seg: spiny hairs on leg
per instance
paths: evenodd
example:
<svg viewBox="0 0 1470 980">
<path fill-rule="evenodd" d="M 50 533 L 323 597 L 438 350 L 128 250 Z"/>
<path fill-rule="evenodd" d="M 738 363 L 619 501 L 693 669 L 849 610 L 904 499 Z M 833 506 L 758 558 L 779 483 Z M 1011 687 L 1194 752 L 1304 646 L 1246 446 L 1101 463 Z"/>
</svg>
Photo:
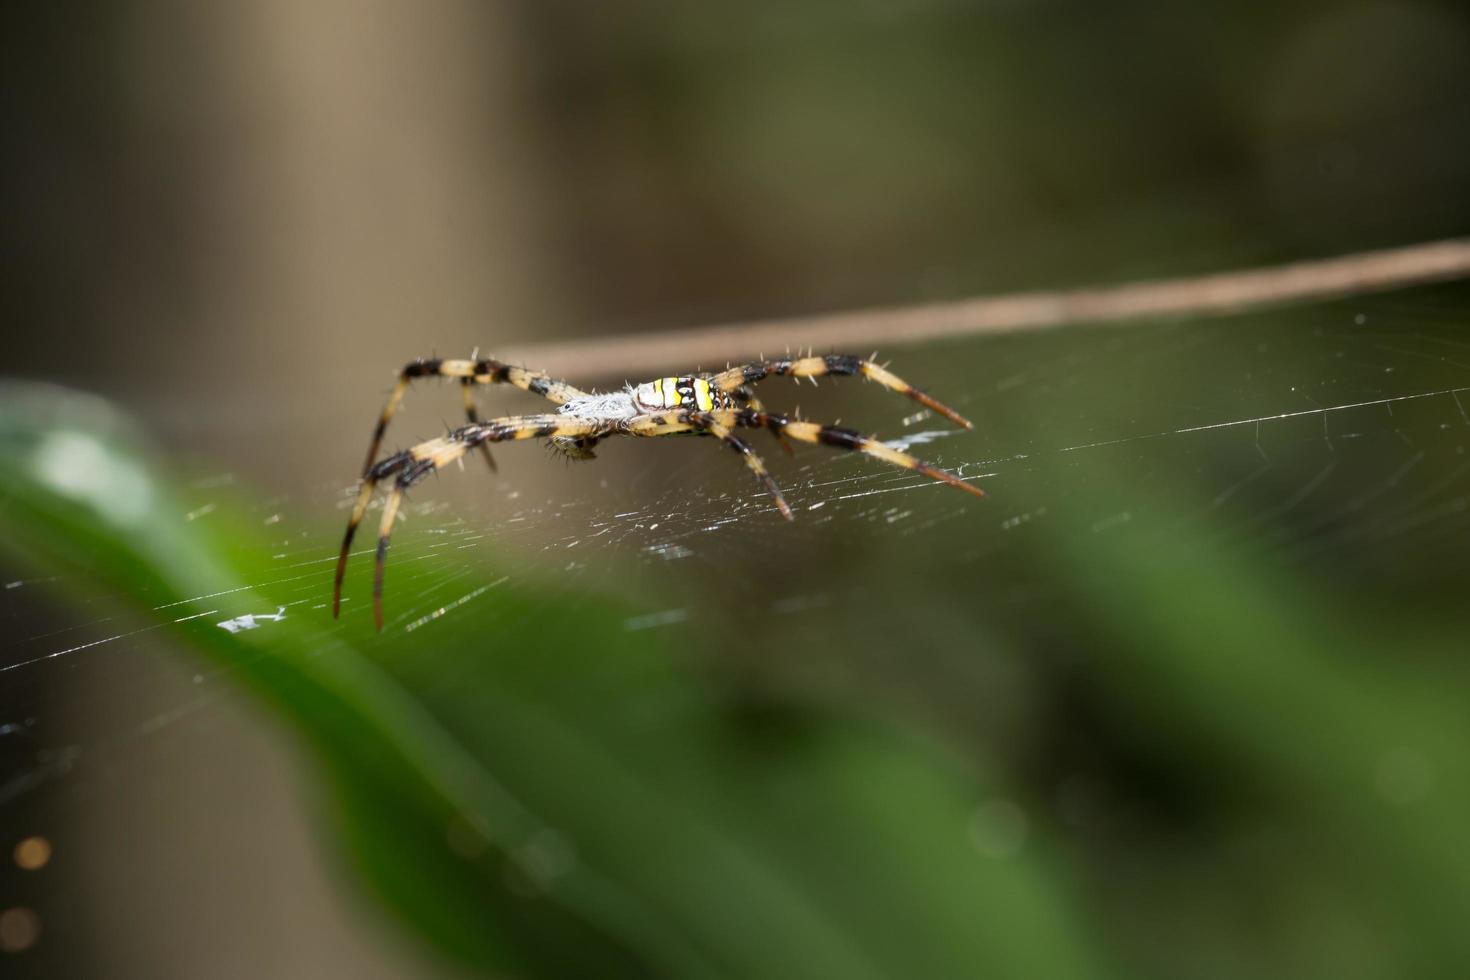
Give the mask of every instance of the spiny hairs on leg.
<svg viewBox="0 0 1470 980">
<path fill-rule="evenodd" d="M 972 429 L 974 424 L 951 408 L 904 381 L 874 361 L 847 354 L 827 355 L 767 360 L 731 368 L 712 377 L 710 383 L 721 391 L 732 392 L 771 376 L 788 376 L 798 378 L 813 378 L 825 375 L 858 375 L 901 394 L 941 415 L 965 429 Z"/>
</svg>

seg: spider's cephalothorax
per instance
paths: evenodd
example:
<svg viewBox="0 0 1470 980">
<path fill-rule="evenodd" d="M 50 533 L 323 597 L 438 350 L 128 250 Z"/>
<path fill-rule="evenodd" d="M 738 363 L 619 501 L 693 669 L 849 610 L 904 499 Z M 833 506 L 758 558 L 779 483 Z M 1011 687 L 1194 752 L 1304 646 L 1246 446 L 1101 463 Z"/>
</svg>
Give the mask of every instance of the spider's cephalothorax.
<svg viewBox="0 0 1470 980">
<path fill-rule="evenodd" d="M 906 396 L 967 429 L 974 427 L 964 417 L 871 361 L 850 355 L 833 354 L 755 362 L 711 374 L 663 378 L 608 393 L 588 393 L 542 374 L 489 359 L 434 359 L 413 361 L 403 369 L 375 428 L 359 489 L 339 555 L 334 582 L 333 615 L 338 615 L 349 548 L 378 483 L 392 477 L 392 485 L 384 504 L 377 546 L 373 592 L 374 619 L 382 629 L 382 584 L 389 537 L 406 491 L 428 474 L 478 448 L 493 469 L 488 443 L 539 438 L 573 459 L 591 459 L 597 442 L 611 435 L 654 436 L 689 434 L 716 437 L 742 456 L 784 518 L 792 519 L 792 512 L 757 454 L 732 431 L 739 427 L 770 429 L 789 453 L 788 439 L 858 451 L 983 497 L 983 491 L 972 484 L 858 432 L 766 412 L 750 386 L 770 376 L 813 378 L 824 375 L 859 375 Z M 377 461 L 377 452 L 387 425 L 413 379 L 431 376 L 460 378 L 469 425 Z M 481 422 L 471 394 L 472 384 L 506 383 L 546 398 L 558 407 L 556 413 L 512 416 Z"/>
</svg>

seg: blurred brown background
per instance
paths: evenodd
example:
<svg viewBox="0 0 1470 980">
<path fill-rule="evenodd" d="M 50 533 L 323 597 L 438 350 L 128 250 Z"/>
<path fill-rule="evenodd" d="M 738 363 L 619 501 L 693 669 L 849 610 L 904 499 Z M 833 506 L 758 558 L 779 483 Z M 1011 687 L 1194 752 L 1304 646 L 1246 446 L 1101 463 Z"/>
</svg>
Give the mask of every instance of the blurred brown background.
<svg viewBox="0 0 1470 980">
<path fill-rule="evenodd" d="M 10 369 L 112 391 L 182 433 L 205 416 L 274 430 L 295 422 L 319 388 L 382 379 L 411 355 L 499 349 L 520 342 L 1191 272 L 1438 237 L 1464 230 L 1470 137 L 1470 23 L 1457 5 L 1428 3 L 967 3 L 899 0 L 853 4 L 758 2 L 724 10 L 701 4 L 251 3 L 24 6 L 7 14 L 4 96 L 8 353 Z"/>
</svg>

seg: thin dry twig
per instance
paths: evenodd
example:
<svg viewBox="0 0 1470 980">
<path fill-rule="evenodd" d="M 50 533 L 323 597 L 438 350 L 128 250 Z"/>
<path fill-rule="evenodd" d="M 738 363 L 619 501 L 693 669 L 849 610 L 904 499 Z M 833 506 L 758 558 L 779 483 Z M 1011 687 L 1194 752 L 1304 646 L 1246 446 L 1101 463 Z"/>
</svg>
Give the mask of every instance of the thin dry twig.
<svg viewBox="0 0 1470 980">
<path fill-rule="evenodd" d="M 508 352 L 514 359 L 569 376 L 611 376 L 626 372 L 645 373 L 650 368 L 720 365 L 762 351 L 772 352 L 798 348 L 868 350 L 872 347 L 939 338 L 1040 329 L 1066 325 L 1119 323 L 1146 318 L 1219 315 L 1296 302 L 1384 291 L 1470 276 L 1470 239 L 1461 238 L 1313 261 L 1179 279 L 1148 281 L 1117 286 L 1015 294 L 893 308 L 883 308 L 523 346 Z"/>
</svg>

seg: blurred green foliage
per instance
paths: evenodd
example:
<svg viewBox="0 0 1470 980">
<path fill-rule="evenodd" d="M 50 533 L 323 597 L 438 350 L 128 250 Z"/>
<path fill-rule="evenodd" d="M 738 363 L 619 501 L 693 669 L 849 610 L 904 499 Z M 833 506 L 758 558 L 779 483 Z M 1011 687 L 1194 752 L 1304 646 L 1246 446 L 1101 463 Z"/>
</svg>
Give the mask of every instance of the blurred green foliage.
<svg viewBox="0 0 1470 980">
<path fill-rule="evenodd" d="M 284 629 L 226 632 L 206 616 L 184 628 L 177 642 L 249 685 L 302 734 L 335 791 L 332 830 L 378 895 L 445 951 L 487 970 L 539 976 L 838 976 L 1093 975 L 1106 973 L 1062 869 L 1041 853 L 1020 861 L 988 859 L 970 843 L 971 815 L 988 782 L 933 743 L 855 719 L 804 709 L 754 737 L 670 660 L 666 644 L 620 628 L 628 608 L 594 600 L 572 617 L 527 616 L 475 643 L 446 643 L 443 631 L 426 630 L 361 650 L 321 612 L 290 612 Z M 8 390 L 0 418 L 0 454 L 16 480 L 6 488 L 1 532 L 9 558 L 114 589 L 124 610 L 144 623 L 168 623 L 212 608 L 213 594 L 231 590 L 235 603 L 271 609 L 279 597 L 268 585 L 242 589 L 240 584 L 269 578 L 270 566 L 250 561 L 265 552 L 242 525 L 205 534 L 179 524 L 173 495 L 104 403 L 54 389 Z M 539 585 L 533 579 L 498 588 L 494 600 L 501 614 L 521 613 Z"/>
</svg>

